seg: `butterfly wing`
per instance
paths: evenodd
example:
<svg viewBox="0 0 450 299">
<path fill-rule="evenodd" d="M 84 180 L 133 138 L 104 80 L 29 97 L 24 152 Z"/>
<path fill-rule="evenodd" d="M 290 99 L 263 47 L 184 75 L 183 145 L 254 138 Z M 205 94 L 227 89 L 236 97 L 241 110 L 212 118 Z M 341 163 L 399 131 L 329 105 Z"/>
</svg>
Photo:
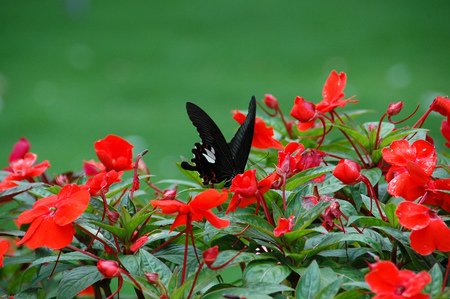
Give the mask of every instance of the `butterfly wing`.
<svg viewBox="0 0 450 299">
<path fill-rule="evenodd" d="M 242 124 L 233 138 L 230 142 L 229 145 L 234 161 L 237 173 L 243 173 L 247 162 L 251 147 L 253 137 L 254 133 L 255 122 L 256 106 L 256 100 L 254 95 L 250 101 L 247 116 L 245 120 Z"/>
<path fill-rule="evenodd" d="M 196 128 L 202 141 L 201 144 L 196 142 L 195 147 L 192 151 L 194 155 L 192 161 L 194 165 L 184 161 L 181 165 L 184 169 L 192 171 L 197 171 L 202 179 L 204 185 L 211 183 L 219 183 L 226 179 L 226 186 L 230 184 L 232 179 L 236 174 L 236 170 L 231 151 L 221 131 L 212 119 L 199 106 L 189 102 L 185 104 L 187 112 L 190 119 Z"/>
</svg>

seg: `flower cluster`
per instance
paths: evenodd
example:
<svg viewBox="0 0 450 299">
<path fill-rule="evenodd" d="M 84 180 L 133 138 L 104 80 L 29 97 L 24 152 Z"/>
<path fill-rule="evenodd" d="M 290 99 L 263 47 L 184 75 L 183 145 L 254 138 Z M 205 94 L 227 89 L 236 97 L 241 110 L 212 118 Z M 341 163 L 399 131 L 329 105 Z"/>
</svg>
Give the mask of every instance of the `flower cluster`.
<svg viewBox="0 0 450 299">
<path fill-rule="evenodd" d="M 401 120 L 396 120 L 408 107 L 401 101 L 390 104 L 377 122 L 359 123 L 357 113 L 343 109 L 358 103 L 354 96 L 346 97 L 344 91 L 347 81 L 346 73 L 332 71 L 325 83 L 319 100 L 313 103 L 298 95 L 290 100 L 289 115 L 283 115 L 282 106 L 285 102 L 268 93 L 259 101 L 250 157 L 246 170 L 235 174 L 233 157 L 217 152 L 229 150 L 208 145 L 215 136 L 208 136 L 199 147 L 207 165 L 197 165 L 196 169 L 208 168 L 212 176 L 222 172 L 230 175 L 227 185 L 221 182 L 205 187 L 196 173 L 181 169 L 188 179 L 156 181 L 143 159 L 148 150 L 133 154 L 134 146 L 121 136 L 109 135 L 92 143 L 97 158 L 80 161 L 80 171 L 49 175 L 50 161 L 39 162 L 27 139 L 22 138 L 15 144 L 0 176 L 0 204 L 8 203 L 0 217 L 0 287 L 7 298 L 27 296 L 39 288 L 42 297 L 72 298 L 78 296 L 109 298 L 127 292 L 122 284 L 130 284 L 136 298 L 346 298 L 387 298 L 406 299 L 447 298 L 450 293 L 447 280 L 449 274 L 450 230 L 448 222 L 450 209 L 450 155 L 439 147 L 450 147 L 450 99 L 438 95 L 412 127 L 401 127 L 401 123 L 416 116 L 417 110 Z M 446 143 L 433 139 L 423 127 L 430 113 L 438 113 L 443 116 L 441 132 Z M 240 278 L 224 282 L 220 276 L 228 267 Z M 234 109 L 232 118 L 240 124 L 244 123 L 246 115 Z M 235 143 L 230 141 L 230 152 L 236 155 Z"/>
</svg>

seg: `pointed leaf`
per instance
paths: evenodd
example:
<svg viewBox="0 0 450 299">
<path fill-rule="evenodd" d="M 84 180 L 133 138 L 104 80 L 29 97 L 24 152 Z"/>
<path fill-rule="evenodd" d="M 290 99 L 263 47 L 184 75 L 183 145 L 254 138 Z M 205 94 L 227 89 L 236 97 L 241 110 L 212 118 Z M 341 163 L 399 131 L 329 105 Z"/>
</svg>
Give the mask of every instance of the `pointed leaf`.
<svg viewBox="0 0 450 299">
<path fill-rule="evenodd" d="M 304 274 L 300 279 L 297 286 L 295 295 L 297 299 L 312 299 L 319 292 L 320 288 L 320 282 L 321 278 L 319 268 L 317 263 L 314 259 Z"/>
<path fill-rule="evenodd" d="M 72 298 L 92 284 L 102 279 L 103 275 L 99 272 L 96 266 L 83 266 L 73 269 L 66 274 L 65 274 L 60 283 L 58 287 L 57 294 L 57 298 Z"/>
</svg>

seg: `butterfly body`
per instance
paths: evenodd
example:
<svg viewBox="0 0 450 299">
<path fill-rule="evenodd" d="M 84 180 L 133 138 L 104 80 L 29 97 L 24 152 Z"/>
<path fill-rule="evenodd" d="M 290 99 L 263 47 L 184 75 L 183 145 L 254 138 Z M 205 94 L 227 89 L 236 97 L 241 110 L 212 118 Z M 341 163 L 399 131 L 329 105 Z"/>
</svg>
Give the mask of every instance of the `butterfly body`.
<svg viewBox="0 0 450 299">
<path fill-rule="evenodd" d="M 198 106 L 190 102 L 186 103 L 186 109 L 189 117 L 196 128 L 202 141 L 195 144 L 195 148 L 192 151 L 194 156 L 191 160 L 193 165 L 185 161 L 181 163 L 182 168 L 192 171 L 197 171 L 205 186 L 211 183 L 219 183 L 225 180 L 224 187 L 230 186 L 233 178 L 238 174 L 244 172 L 246 163 L 249 155 L 254 131 L 256 108 L 256 98 L 252 97 L 246 119 L 230 142 L 228 143 L 220 130 L 213 120 Z"/>
</svg>

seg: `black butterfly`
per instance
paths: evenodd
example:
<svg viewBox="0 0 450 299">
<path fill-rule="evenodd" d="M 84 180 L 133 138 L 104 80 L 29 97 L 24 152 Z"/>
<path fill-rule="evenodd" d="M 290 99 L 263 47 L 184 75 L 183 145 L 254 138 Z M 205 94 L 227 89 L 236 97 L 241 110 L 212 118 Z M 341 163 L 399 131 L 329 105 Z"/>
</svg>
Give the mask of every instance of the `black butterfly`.
<svg viewBox="0 0 450 299">
<path fill-rule="evenodd" d="M 230 142 L 228 144 L 221 131 L 212 119 L 201 108 L 194 104 L 189 102 L 186 103 L 186 109 L 189 117 L 196 128 L 202 141 L 201 143 L 195 143 L 195 147 L 192 151 L 195 157 L 191 160 L 194 166 L 185 161 L 181 163 L 181 167 L 190 171 L 197 171 L 202 179 L 205 186 L 211 183 L 219 183 L 225 180 L 224 187 L 230 186 L 233 178 L 239 173 L 243 173 L 246 165 L 250 150 L 254 132 L 256 108 L 256 98 L 253 96 L 250 102 L 246 119 Z"/>
</svg>

